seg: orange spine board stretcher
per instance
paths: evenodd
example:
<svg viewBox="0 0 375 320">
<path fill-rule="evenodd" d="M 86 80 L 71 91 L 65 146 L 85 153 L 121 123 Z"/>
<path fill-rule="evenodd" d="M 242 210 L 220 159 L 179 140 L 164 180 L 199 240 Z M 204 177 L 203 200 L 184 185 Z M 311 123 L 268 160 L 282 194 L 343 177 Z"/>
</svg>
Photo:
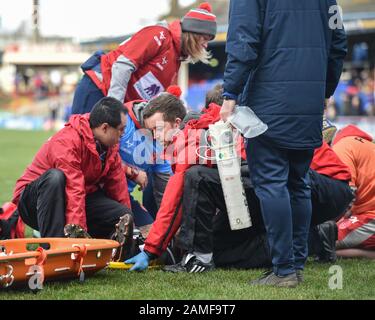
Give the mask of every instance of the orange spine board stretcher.
<svg viewBox="0 0 375 320">
<path fill-rule="evenodd" d="M 79 278 L 83 279 L 82 275 L 91 275 L 108 266 L 112 258 L 113 250 L 119 248 L 119 243 L 112 240 L 86 239 L 50 238 L 40 239 L 20 239 L 0 241 L 0 289 L 3 288 L 25 286 L 33 275 L 35 275 L 35 267 L 39 268 L 42 282 L 52 280 L 75 278 Z M 29 245 L 40 246 L 35 250 L 31 251 L 27 250 Z"/>
</svg>

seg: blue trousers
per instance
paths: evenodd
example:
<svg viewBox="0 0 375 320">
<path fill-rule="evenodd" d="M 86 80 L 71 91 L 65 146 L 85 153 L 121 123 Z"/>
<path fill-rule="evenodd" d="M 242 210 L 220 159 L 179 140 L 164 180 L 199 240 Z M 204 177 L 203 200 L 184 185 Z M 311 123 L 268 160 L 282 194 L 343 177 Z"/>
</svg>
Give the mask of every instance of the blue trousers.
<svg viewBox="0 0 375 320">
<path fill-rule="evenodd" d="M 148 174 L 149 183 L 143 192 L 142 200 L 143 204 L 142 206 L 131 194 L 130 197 L 132 210 L 134 217 L 136 227 L 140 227 L 152 224 L 156 218 L 156 215 L 158 211 L 158 206 L 157 206 L 153 192 L 152 183 L 152 174 Z"/>
<path fill-rule="evenodd" d="M 154 218 L 152 216 L 145 207 L 141 205 L 138 201 L 134 199 L 132 195 L 130 197 L 132 210 L 135 222 L 136 227 L 140 227 L 148 225 L 150 225 L 154 222 Z"/>
<path fill-rule="evenodd" d="M 72 107 L 72 114 L 81 114 L 90 113 L 94 106 L 100 99 L 105 98 L 102 92 L 88 76 L 85 74 L 77 86 L 74 96 Z"/>
<path fill-rule="evenodd" d="M 267 233 L 267 238 L 271 253 L 274 274 L 283 276 L 293 273 L 297 270 L 303 270 L 308 254 L 308 248 L 307 243 L 312 211 L 311 192 L 308 173 L 314 152 L 314 150 L 298 150 L 284 149 L 274 145 L 262 137 L 247 140 L 247 156 L 251 178 L 256 194 L 260 201 L 261 210 Z"/>
</svg>

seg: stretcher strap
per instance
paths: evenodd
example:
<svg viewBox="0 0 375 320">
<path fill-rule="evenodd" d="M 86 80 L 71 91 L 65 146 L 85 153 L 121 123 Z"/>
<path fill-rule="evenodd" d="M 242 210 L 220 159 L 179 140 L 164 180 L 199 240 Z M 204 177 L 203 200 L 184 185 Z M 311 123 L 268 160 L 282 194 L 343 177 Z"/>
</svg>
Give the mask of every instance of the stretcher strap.
<svg viewBox="0 0 375 320">
<path fill-rule="evenodd" d="M 36 262 L 35 265 L 39 267 L 40 277 L 40 284 L 42 284 L 44 283 L 45 275 L 44 270 L 44 266 L 46 262 L 47 258 L 47 252 L 41 247 L 40 247 L 35 250 L 38 252 L 39 252 L 39 256 L 36 258 Z"/>
<path fill-rule="evenodd" d="M 74 257 L 73 261 L 75 261 L 77 263 L 78 267 L 78 271 L 77 275 L 79 276 L 81 281 L 85 280 L 84 279 L 84 272 L 82 267 L 83 265 L 83 260 L 84 258 L 87 254 L 87 247 L 84 245 L 73 245 L 74 248 L 78 248 L 79 250 L 79 252 L 74 254 Z"/>
<path fill-rule="evenodd" d="M 8 271 L 7 270 L 7 274 L 3 275 L 0 275 L 0 284 L 3 288 L 7 288 L 11 286 L 13 284 L 14 280 L 13 272 L 13 268 L 11 265 L 7 265 L 6 267 Z"/>
</svg>

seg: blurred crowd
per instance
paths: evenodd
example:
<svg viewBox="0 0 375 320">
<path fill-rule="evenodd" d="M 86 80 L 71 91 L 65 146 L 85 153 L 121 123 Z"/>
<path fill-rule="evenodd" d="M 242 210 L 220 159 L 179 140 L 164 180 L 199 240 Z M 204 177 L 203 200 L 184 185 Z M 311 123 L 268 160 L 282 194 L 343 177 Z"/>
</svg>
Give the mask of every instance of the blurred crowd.
<svg viewBox="0 0 375 320">
<path fill-rule="evenodd" d="M 73 91 L 77 81 L 78 81 L 79 75 L 70 73 L 57 69 L 48 69 L 36 70 L 28 67 L 26 70 L 18 71 L 15 76 L 14 81 L 14 92 L 15 96 L 19 96 L 26 95 L 31 97 L 36 100 L 42 100 L 49 97 L 59 95 L 65 93 L 69 93 Z"/>
<path fill-rule="evenodd" d="M 328 107 L 328 113 L 331 119 L 337 116 L 375 116 L 375 93 L 374 70 L 358 69 L 354 68 L 350 73 L 344 73 L 334 96 L 330 101 Z"/>
</svg>

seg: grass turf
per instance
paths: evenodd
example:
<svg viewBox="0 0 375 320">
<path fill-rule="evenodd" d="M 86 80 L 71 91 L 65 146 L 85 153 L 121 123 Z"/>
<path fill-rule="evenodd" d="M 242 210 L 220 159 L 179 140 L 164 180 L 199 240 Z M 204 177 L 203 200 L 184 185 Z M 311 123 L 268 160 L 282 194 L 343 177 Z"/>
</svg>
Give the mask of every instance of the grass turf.
<svg viewBox="0 0 375 320">
<path fill-rule="evenodd" d="M 27 290 L 0 291 L 0 300 L 48 299 L 57 300 L 76 299 L 74 300 L 94 299 L 109 300 L 127 299 L 168 300 L 180 299 L 187 300 L 212 300 L 285 299 L 313 299 L 375 299 L 375 262 L 371 261 L 350 259 L 351 260 L 339 260 L 336 264 L 342 268 L 343 274 L 342 289 L 332 290 L 329 285 L 330 277 L 334 276 L 330 271 L 331 264 L 319 264 L 309 261 L 305 274 L 305 282 L 295 289 L 283 289 L 252 287 L 247 284 L 249 280 L 256 278 L 260 275 L 260 271 L 256 270 L 248 271 L 233 271 L 219 270 L 204 274 L 168 274 L 154 270 L 142 273 L 131 273 L 119 270 L 103 270 L 82 284 L 75 280 L 64 282 L 45 283 L 44 290 L 35 295 Z M 40 146 L 47 140 L 51 133 L 45 132 L 0 131 L 0 203 L 10 201 L 15 182 L 22 173 Z"/>
</svg>

